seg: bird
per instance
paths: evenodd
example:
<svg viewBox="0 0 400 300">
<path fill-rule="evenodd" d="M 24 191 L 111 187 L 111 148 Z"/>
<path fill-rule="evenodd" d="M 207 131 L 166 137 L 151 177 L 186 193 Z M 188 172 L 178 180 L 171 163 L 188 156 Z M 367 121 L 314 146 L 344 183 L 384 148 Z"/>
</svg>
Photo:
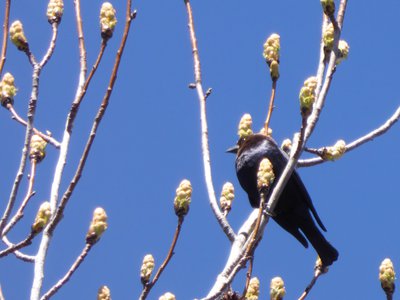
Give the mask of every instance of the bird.
<svg viewBox="0 0 400 300">
<path fill-rule="evenodd" d="M 290 177 L 279 198 L 276 206 L 272 214 L 272 218 L 284 229 L 291 234 L 306 248 L 308 248 L 308 240 L 316 251 L 322 262 L 323 266 L 330 266 L 333 262 L 337 260 L 339 253 L 325 238 L 315 223 L 313 217 L 323 231 L 327 231 L 317 213 L 308 192 L 296 170 L 294 170 Z M 266 194 L 267 198 L 276 184 L 288 161 L 288 155 L 280 149 L 272 137 L 261 134 L 252 134 L 247 137 L 240 138 L 235 146 L 226 151 L 237 154 L 235 164 L 237 177 L 240 184 L 247 194 L 250 204 L 254 208 L 258 208 L 260 204 L 260 194 L 257 185 L 257 176 L 259 165 L 262 159 L 268 158 L 272 164 L 275 177 L 274 182 Z"/>
</svg>

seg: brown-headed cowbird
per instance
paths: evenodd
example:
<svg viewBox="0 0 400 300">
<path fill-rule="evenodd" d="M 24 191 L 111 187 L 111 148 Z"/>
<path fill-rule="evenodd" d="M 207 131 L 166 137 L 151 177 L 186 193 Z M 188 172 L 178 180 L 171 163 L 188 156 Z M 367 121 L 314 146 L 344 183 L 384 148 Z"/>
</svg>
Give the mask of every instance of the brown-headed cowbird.
<svg viewBox="0 0 400 300">
<path fill-rule="evenodd" d="M 296 171 L 294 171 L 290 177 L 279 198 L 272 217 L 277 223 L 296 238 L 303 246 L 307 248 L 308 244 L 307 240 L 311 243 L 321 259 L 324 266 L 328 266 L 338 259 L 338 252 L 324 237 L 316 225 L 311 215 L 311 213 L 322 230 L 326 231 L 313 205 L 310 197 L 304 185 Z M 268 158 L 272 164 L 275 176 L 275 180 L 267 194 L 267 199 L 272 190 L 275 186 L 288 161 L 288 156 L 280 149 L 272 138 L 261 134 L 253 134 L 248 137 L 240 139 L 236 146 L 227 151 L 236 154 L 236 171 L 239 182 L 243 189 L 247 192 L 251 207 L 258 208 L 260 203 L 260 196 L 257 184 L 257 174 L 260 162 L 264 158 Z"/>
</svg>

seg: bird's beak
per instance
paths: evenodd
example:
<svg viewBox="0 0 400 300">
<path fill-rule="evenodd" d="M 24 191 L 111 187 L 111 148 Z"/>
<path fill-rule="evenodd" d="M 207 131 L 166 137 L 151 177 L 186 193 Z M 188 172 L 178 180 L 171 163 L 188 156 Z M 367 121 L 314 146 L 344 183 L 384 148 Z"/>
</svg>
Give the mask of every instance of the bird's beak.
<svg viewBox="0 0 400 300">
<path fill-rule="evenodd" d="M 239 146 L 237 145 L 234 146 L 226 150 L 227 153 L 232 153 L 236 154 L 238 152 Z"/>
</svg>

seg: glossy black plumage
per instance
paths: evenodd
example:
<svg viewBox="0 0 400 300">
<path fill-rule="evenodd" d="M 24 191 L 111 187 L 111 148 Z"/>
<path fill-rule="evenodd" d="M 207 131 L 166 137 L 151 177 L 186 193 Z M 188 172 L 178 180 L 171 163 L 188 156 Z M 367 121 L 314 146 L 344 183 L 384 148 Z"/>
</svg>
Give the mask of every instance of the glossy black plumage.
<svg viewBox="0 0 400 300">
<path fill-rule="evenodd" d="M 316 250 L 322 261 L 325 266 L 331 265 L 338 257 L 338 252 L 324 237 L 316 225 L 311 215 L 311 213 L 322 230 L 326 231 L 313 205 L 310 197 L 305 187 L 296 171 L 294 171 L 288 181 L 279 199 L 275 209 L 273 219 L 282 227 L 294 236 L 304 247 L 308 247 L 307 239 Z M 263 158 L 267 158 L 271 161 L 276 178 L 271 190 L 285 167 L 288 159 L 286 154 L 275 143 L 272 138 L 259 134 L 255 134 L 248 137 L 244 140 L 240 140 L 237 147 L 227 151 L 237 153 L 236 160 L 236 171 L 239 182 L 243 189 L 247 192 L 251 206 L 257 208 L 260 202 L 259 193 L 257 186 L 257 173 L 259 164 Z"/>
</svg>

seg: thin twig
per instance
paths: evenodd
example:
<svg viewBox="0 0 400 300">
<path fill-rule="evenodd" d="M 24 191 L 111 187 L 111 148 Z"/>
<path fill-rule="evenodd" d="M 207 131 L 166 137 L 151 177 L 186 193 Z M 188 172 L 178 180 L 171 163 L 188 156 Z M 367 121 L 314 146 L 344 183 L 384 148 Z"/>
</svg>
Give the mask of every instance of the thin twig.
<svg viewBox="0 0 400 300">
<path fill-rule="evenodd" d="M 53 217 L 45 229 L 43 235 L 35 261 L 34 280 L 31 291 L 31 300 L 39 300 L 40 292 L 42 287 L 44 272 L 44 265 L 47 252 L 53 231 L 61 219 L 66 205 L 73 190 L 68 189 L 57 208 L 58 194 L 62 175 L 66 161 L 71 132 L 70 119 L 68 116 L 66 127 L 61 145 L 60 151 L 52 186 L 50 201 L 51 209 Z M 123 52 L 129 32 L 131 21 L 136 17 L 136 12 L 131 13 L 131 0 L 127 0 L 126 21 L 123 35 L 116 56 L 114 65 L 107 90 L 93 124 L 92 129 L 79 164 L 77 172 L 73 178 L 80 178 L 84 166 L 92 145 L 99 125 L 103 117 L 109 102 L 110 97 L 114 86 Z M 76 99 L 78 99 L 83 91 L 84 81 L 78 87 Z M 73 180 L 70 185 L 72 185 Z"/>
<path fill-rule="evenodd" d="M 35 257 L 33 256 L 28 255 L 21 252 L 17 250 L 16 250 L 12 252 L 15 256 L 17 258 L 25 262 L 33 263 L 35 261 Z M 12 247 L 15 245 L 9 241 L 7 237 L 8 236 L 4 236 L 3 235 L 2 240 L 8 247 Z"/>
<path fill-rule="evenodd" d="M 34 184 L 35 177 L 36 171 L 36 165 L 37 163 L 35 159 L 31 159 L 31 172 L 29 178 L 28 190 L 24 199 L 14 216 L 12 217 L 10 221 L 4 228 L 2 235 L 6 235 L 17 222 L 22 218 L 24 214 L 24 210 L 29 201 L 34 194 L 33 188 Z"/>
<path fill-rule="evenodd" d="M 5 298 L 3 294 L 1 286 L 0 287 L 0 300 L 5 300 Z"/>
<path fill-rule="evenodd" d="M 269 107 L 267 117 L 264 126 L 265 134 L 268 135 L 270 119 L 271 119 L 272 114 L 274 107 L 274 102 L 276 90 L 277 83 L 277 79 L 273 79 L 272 84 L 271 95 L 269 103 Z"/>
<path fill-rule="evenodd" d="M 79 86 L 82 87 L 85 80 L 87 68 L 86 51 L 84 36 L 82 23 L 81 12 L 80 0 L 74 0 L 75 13 L 77 30 L 78 30 L 79 52 L 80 50 L 80 65 Z M 78 90 L 76 94 L 80 94 L 80 90 Z"/>
<path fill-rule="evenodd" d="M 354 141 L 346 145 L 346 153 L 359 147 L 368 142 L 372 141 L 376 138 L 385 133 L 396 123 L 397 123 L 400 118 L 400 107 L 398 107 L 394 114 L 383 124 L 381 126 L 365 135 Z M 320 156 L 315 158 L 307 159 L 298 161 L 298 167 L 307 167 L 319 164 L 327 161 L 323 160 Z"/>
<path fill-rule="evenodd" d="M 307 296 L 315 284 L 317 280 L 324 272 L 323 272 L 318 268 L 317 268 L 313 277 L 311 281 L 307 287 L 306 288 L 302 295 L 300 296 L 298 300 L 304 300 Z"/>
<path fill-rule="evenodd" d="M 200 59 L 199 54 L 194 26 L 193 15 L 191 5 L 189 0 L 184 0 L 188 16 L 188 24 L 192 49 L 194 65 L 194 69 L 195 85 L 197 92 L 200 105 L 200 110 L 202 146 L 202 151 L 204 171 L 205 178 L 210 204 L 211 208 L 214 213 L 219 224 L 231 242 L 235 241 L 235 234 L 224 215 L 221 211 L 218 205 L 212 180 L 210 156 L 208 137 L 208 130 L 206 108 L 206 99 L 202 85 Z"/>
<path fill-rule="evenodd" d="M 43 68 L 47 62 L 48 62 L 52 55 L 54 51 L 58 34 L 58 27 L 59 23 L 58 22 L 54 22 L 53 24 L 52 22 L 52 32 L 53 30 L 52 38 L 50 42 L 49 47 L 41 62 L 39 64 L 41 69 L 42 68 Z"/>
<path fill-rule="evenodd" d="M 175 247 L 180 234 L 182 225 L 184 218 L 185 217 L 182 216 L 178 217 L 178 222 L 172 242 L 170 248 L 166 257 L 164 261 L 161 266 L 160 266 L 153 279 L 150 283 L 145 284 L 139 299 L 140 300 L 145 300 L 148 295 L 151 289 L 156 283 L 164 270 L 173 256 Z"/>
<path fill-rule="evenodd" d="M 49 135 L 45 134 L 41 132 L 35 128 L 33 128 L 33 132 L 38 135 L 42 138 L 48 143 L 52 144 L 54 147 L 59 148 L 60 148 L 60 143 Z M 15 110 L 12 104 L 10 102 L 8 105 L 7 103 L 7 108 L 10 112 L 12 114 L 12 118 L 14 119 L 21 124 L 25 126 L 27 126 L 27 122 L 22 118 L 21 118 Z"/>
<path fill-rule="evenodd" d="M 91 249 L 93 245 L 94 244 L 87 243 L 81 253 L 77 258 L 71 267 L 62 279 L 61 279 L 40 298 L 40 300 L 45 300 L 49 299 L 61 288 L 67 283 L 73 274 L 78 268 L 88 254 Z"/>
<path fill-rule="evenodd" d="M 2 45 L 0 61 L 0 74 L 2 74 L 3 68 L 6 60 L 6 56 L 8 40 L 9 20 L 10 8 L 11 0 L 6 0 L 5 3 L 4 19 L 3 28 L 3 34 Z"/>
<path fill-rule="evenodd" d="M 15 252 L 15 251 L 27 246 L 31 244 L 34 237 L 35 236 L 33 232 L 31 232 L 26 239 L 16 244 L 14 244 L 8 248 L 4 250 L 0 251 L 0 257 L 2 257 L 6 256 L 11 253 Z"/>
</svg>

